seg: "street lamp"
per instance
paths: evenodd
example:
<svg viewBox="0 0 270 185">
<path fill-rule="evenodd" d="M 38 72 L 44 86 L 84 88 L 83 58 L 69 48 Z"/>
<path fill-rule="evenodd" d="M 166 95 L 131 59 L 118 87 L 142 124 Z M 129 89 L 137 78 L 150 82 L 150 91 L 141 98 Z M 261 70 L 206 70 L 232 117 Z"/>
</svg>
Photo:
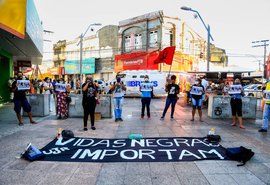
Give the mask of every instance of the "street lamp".
<svg viewBox="0 0 270 185">
<path fill-rule="evenodd" d="M 204 26 L 207 31 L 207 71 L 209 71 L 210 55 L 211 57 L 210 52 L 210 37 L 213 42 L 214 40 L 211 35 L 210 32 L 210 26 L 208 23 L 207 27 L 205 23 L 203 20 L 198 11 L 191 8 L 190 7 L 182 6 L 181 9 L 186 11 L 190 11 L 194 12 L 198 15 Z"/>
<path fill-rule="evenodd" d="M 77 45 L 81 44 L 80 45 L 80 92 L 82 95 L 82 61 L 83 45 L 83 39 L 86 34 L 92 25 L 93 26 L 100 26 L 103 24 L 99 23 L 92 23 L 94 24 L 90 24 L 84 34 L 82 33 L 80 36 L 80 41 Z"/>
</svg>

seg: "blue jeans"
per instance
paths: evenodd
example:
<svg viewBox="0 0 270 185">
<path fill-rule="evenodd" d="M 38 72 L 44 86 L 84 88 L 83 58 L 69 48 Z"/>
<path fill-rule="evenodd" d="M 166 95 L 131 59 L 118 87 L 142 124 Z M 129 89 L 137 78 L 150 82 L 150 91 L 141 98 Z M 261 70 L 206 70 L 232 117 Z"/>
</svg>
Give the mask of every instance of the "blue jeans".
<svg viewBox="0 0 270 185">
<path fill-rule="evenodd" d="M 123 100 L 125 99 L 122 97 L 115 97 L 114 100 L 114 107 L 115 119 L 120 118 L 121 118 L 122 112 Z"/>
<path fill-rule="evenodd" d="M 263 116 L 262 129 L 263 129 L 267 130 L 268 128 L 268 124 L 270 109 L 270 104 L 265 104 L 264 107 Z"/>
<path fill-rule="evenodd" d="M 162 117 L 165 117 L 165 115 L 170 105 L 171 104 L 172 104 L 171 107 L 171 118 L 173 118 L 175 107 L 177 100 L 177 98 L 167 98 L 166 101 L 165 107 L 163 112 Z"/>
</svg>

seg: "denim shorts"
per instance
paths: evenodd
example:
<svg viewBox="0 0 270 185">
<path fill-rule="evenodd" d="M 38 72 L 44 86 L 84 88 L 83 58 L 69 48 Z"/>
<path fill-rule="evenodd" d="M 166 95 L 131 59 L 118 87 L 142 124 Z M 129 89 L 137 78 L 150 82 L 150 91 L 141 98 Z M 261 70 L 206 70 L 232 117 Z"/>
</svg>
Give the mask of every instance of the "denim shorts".
<svg viewBox="0 0 270 185">
<path fill-rule="evenodd" d="M 18 114 L 20 114 L 21 110 L 21 107 L 23 107 L 23 110 L 28 113 L 29 112 L 31 112 L 31 108 L 30 104 L 29 104 L 27 99 L 14 99 L 14 111 Z"/>
</svg>

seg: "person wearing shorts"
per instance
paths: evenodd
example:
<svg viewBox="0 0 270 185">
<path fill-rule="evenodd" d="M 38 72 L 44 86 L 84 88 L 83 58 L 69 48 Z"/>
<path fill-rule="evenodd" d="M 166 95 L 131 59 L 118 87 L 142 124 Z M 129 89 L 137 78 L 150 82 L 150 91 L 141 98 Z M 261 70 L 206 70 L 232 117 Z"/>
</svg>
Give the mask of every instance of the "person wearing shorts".
<svg viewBox="0 0 270 185">
<path fill-rule="evenodd" d="M 17 80 L 23 80 L 22 79 L 23 73 L 19 71 L 18 74 L 18 78 L 12 84 L 12 92 L 14 92 L 14 100 L 13 98 L 14 106 L 14 111 L 15 111 L 19 122 L 19 126 L 22 126 L 23 124 L 21 113 L 21 108 L 23 107 L 24 112 L 27 112 L 28 114 L 29 119 L 31 124 L 36 124 L 36 123 L 32 118 L 31 107 L 26 97 L 26 91 L 24 90 L 18 90 L 18 85 Z"/>
<path fill-rule="evenodd" d="M 203 121 L 202 118 L 202 99 L 204 92 L 205 94 L 204 87 L 201 83 L 201 79 L 197 79 L 195 83 L 191 88 L 191 92 L 190 93 L 192 97 L 192 117 L 191 121 L 194 121 L 194 117 L 196 112 L 196 107 L 198 110 L 198 111 L 201 123 Z M 192 88 L 194 87 L 199 87 L 197 88 Z"/>
</svg>

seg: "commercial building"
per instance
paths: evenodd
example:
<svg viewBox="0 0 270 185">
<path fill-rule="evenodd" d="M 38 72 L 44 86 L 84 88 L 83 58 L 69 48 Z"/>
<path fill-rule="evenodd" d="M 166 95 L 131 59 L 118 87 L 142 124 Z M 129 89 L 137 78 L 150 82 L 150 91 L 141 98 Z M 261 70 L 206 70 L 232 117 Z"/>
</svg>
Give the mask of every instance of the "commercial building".
<svg viewBox="0 0 270 185">
<path fill-rule="evenodd" d="M 0 84 L 0 102 L 4 102 L 9 100 L 9 95 L 8 80 L 19 70 L 24 72 L 28 70 L 32 67 L 32 64 L 38 65 L 42 63 L 43 49 L 43 28 L 36 9 L 33 0 L 6 0 L 0 2 L 0 70 L 1 77 Z"/>
</svg>

